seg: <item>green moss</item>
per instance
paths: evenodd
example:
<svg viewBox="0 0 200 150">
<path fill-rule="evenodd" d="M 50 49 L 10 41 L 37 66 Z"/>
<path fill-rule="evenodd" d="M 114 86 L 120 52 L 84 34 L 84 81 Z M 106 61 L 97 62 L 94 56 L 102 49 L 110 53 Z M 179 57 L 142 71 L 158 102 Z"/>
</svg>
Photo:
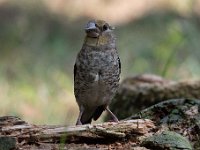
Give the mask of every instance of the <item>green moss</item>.
<svg viewBox="0 0 200 150">
<path fill-rule="evenodd" d="M 141 144 L 147 148 L 153 149 L 166 150 L 166 149 L 171 150 L 192 150 L 192 148 L 190 143 L 186 138 L 175 132 L 167 131 L 165 131 L 160 134 L 156 135 L 154 135 L 145 139 L 144 140 Z"/>
<path fill-rule="evenodd" d="M 16 145 L 16 139 L 12 137 L 0 137 L 0 150 L 7 150 L 14 149 Z"/>
</svg>

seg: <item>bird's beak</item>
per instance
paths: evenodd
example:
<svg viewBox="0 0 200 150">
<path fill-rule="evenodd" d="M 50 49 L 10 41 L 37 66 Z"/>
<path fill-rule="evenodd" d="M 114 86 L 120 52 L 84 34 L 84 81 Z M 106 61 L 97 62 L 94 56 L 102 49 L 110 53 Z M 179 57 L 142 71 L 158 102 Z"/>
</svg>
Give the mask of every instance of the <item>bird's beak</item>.
<svg viewBox="0 0 200 150">
<path fill-rule="evenodd" d="M 90 22 L 86 25 L 85 29 L 86 31 L 91 30 L 95 30 L 96 28 L 96 26 L 94 22 Z"/>
<path fill-rule="evenodd" d="M 94 38 L 97 38 L 99 35 L 99 30 L 97 26 L 96 28 L 95 22 L 90 22 L 86 25 L 85 29 L 85 33 L 86 31 L 87 36 Z"/>
</svg>

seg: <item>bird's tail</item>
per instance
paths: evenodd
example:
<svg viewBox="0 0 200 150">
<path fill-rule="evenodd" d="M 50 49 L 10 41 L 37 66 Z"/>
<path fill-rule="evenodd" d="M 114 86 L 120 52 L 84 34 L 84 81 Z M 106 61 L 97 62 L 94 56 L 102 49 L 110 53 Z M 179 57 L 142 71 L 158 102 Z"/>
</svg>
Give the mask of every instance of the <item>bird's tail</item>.
<svg viewBox="0 0 200 150">
<path fill-rule="evenodd" d="M 81 118 L 81 123 L 83 124 L 87 124 L 91 123 L 92 119 L 96 120 L 100 117 L 102 113 L 105 109 L 105 105 L 101 105 L 103 106 L 99 106 L 95 109 L 91 110 L 85 110 L 82 115 Z"/>
<path fill-rule="evenodd" d="M 96 121 L 101 115 L 105 109 L 105 106 L 104 105 L 97 107 L 97 108 L 93 114 L 93 119 Z"/>
</svg>

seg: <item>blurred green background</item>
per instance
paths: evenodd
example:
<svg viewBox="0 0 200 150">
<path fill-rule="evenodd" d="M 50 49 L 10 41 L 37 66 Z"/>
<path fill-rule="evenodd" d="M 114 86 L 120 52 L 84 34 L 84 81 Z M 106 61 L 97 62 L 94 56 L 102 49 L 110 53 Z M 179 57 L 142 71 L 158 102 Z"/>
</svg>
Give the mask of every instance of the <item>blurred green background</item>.
<svg viewBox="0 0 200 150">
<path fill-rule="evenodd" d="M 69 125 L 75 123 L 78 114 L 78 110 L 73 93 L 73 66 L 75 61 L 76 55 L 81 48 L 85 34 L 83 28 L 86 22 L 90 19 L 103 19 L 115 26 L 116 26 L 117 43 L 122 65 L 122 73 L 121 80 L 129 76 L 145 73 L 150 73 L 160 75 L 168 79 L 179 80 L 198 79 L 200 74 L 200 0 L 144 0 L 142 1 L 132 0 L 123 1 L 117 0 L 56 0 L 52 1 L 42 0 L 0 0 L 0 115 L 16 115 L 29 122 L 39 124 L 64 124 Z"/>
</svg>

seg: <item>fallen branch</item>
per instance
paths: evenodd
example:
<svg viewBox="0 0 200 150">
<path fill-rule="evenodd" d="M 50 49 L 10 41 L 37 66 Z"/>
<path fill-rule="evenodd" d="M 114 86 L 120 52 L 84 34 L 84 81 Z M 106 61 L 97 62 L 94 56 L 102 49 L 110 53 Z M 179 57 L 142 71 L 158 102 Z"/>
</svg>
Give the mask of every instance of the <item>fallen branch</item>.
<svg viewBox="0 0 200 150">
<path fill-rule="evenodd" d="M 81 143 L 87 143 L 88 140 L 92 141 L 93 140 L 97 141 L 97 139 L 101 139 L 101 141 L 112 142 L 124 139 L 128 139 L 132 134 L 139 137 L 143 136 L 148 135 L 151 130 L 155 128 L 154 124 L 151 120 L 145 119 L 131 120 L 125 121 L 121 121 L 118 123 L 107 122 L 105 123 L 93 125 L 85 125 L 65 127 L 65 126 L 36 125 L 32 125 L 25 122 L 16 117 L 8 116 L 4 117 L 0 117 L 0 136 L 3 137 L 14 138 L 16 143 L 15 147 L 20 147 L 29 143 L 35 144 L 40 143 L 47 143 L 52 144 L 64 142 L 65 143 L 74 143 L 72 142 Z"/>
</svg>

